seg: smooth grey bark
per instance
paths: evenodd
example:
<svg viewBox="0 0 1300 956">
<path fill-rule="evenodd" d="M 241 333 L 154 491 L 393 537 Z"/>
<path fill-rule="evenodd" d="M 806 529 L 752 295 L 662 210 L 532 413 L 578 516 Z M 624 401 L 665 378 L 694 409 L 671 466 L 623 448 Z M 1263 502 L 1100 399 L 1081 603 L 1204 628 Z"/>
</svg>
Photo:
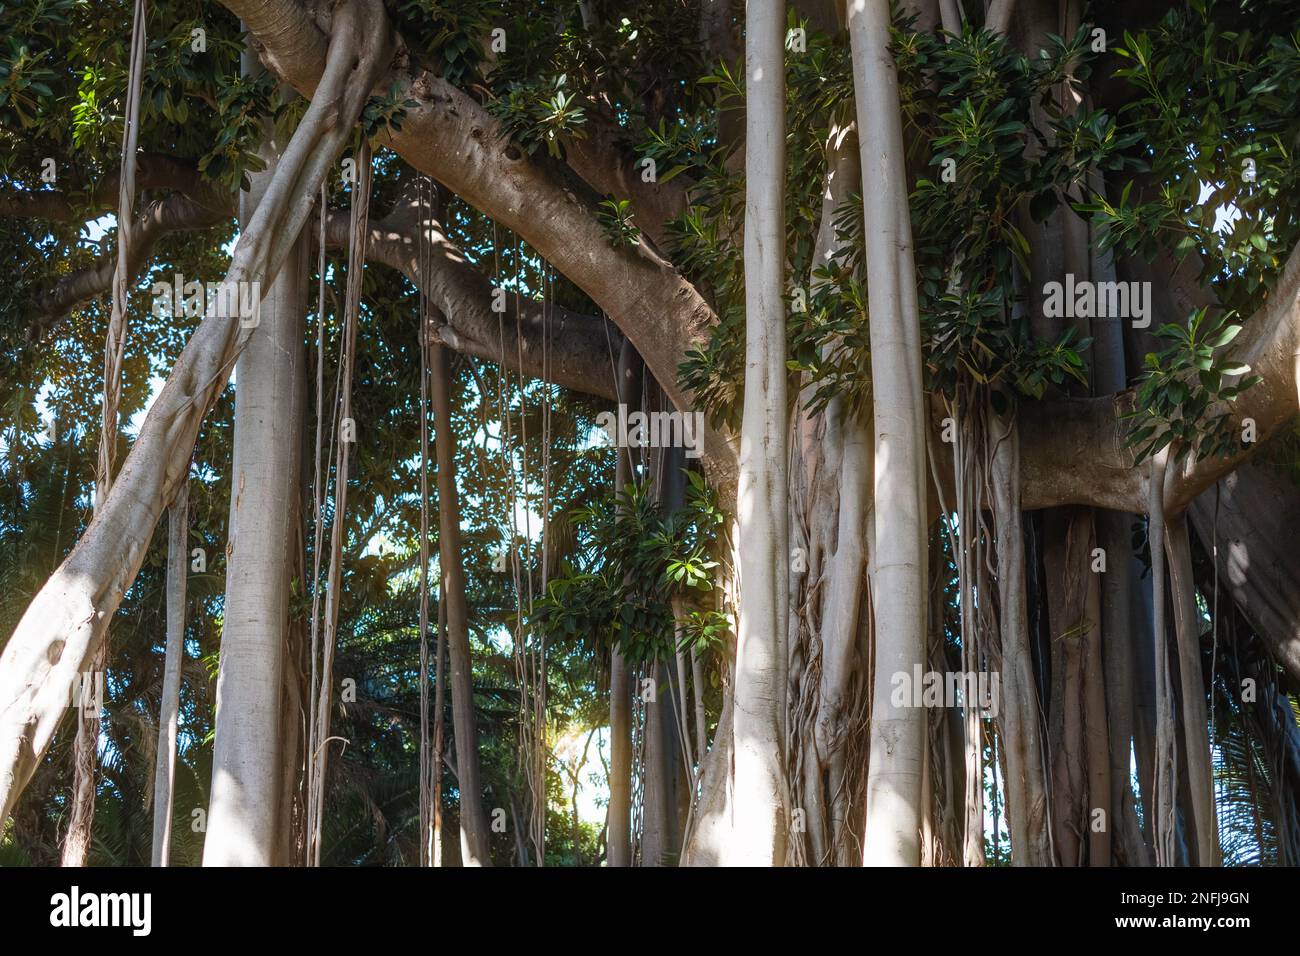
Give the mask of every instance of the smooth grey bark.
<svg viewBox="0 0 1300 956">
<path fill-rule="evenodd" d="M 699 797 L 692 811 L 692 818 L 681 861 L 683 866 L 705 867 L 723 865 L 728 857 L 728 844 L 734 837 L 731 809 L 734 804 L 734 778 L 732 774 L 734 695 L 724 688 L 723 703 L 712 747 L 702 765 Z"/>
<path fill-rule="evenodd" d="M 850 0 L 848 19 L 862 161 L 875 440 L 875 565 L 872 588 L 876 634 L 864 862 L 870 865 L 920 865 L 921 798 L 920 787 L 925 745 L 925 714 L 922 708 L 895 706 L 892 701 L 893 675 L 909 673 L 925 660 L 926 488 L 920 329 L 917 302 L 897 75 L 891 52 L 888 0 Z"/>
<path fill-rule="evenodd" d="M 1200 647 L 1200 618 L 1196 604 L 1189 537 L 1185 517 L 1166 519 L 1166 545 L 1177 640 L 1186 762 L 1186 781 L 1189 792 L 1198 866 L 1214 866 L 1219 864 L 1219 850 L 1207 715 Z"/>
<path fill-rule="evenodd" d="M 257 323 L 235 367 L 235 400 L 229 524 L 226 547 L 226 575 L 208 823 L 203 859 L 206 866 L 270 866 L 276 862 L 282 785 L 282 686 L 287 640 L 291 572 L 299 543 L 296 517 L 301 475 L 301 437 L 305 429 L 306 354 L 304 349 L 310 236 L 299 235 L 272 285 L 264 292 Z M 258 150 L 267 168 L 250 176 L 251 188 L 241 200 L 241 222 L 246 229 L 270 186 L 285 146 L 268 122 L 265 140 Z"/>
<path fill-rule="evenodd" d="M 164 675 L 161 696 L 154 783 L 153 812 L 152 865 L 158 867 L 169 866 L 175 776 L 180 686 L 185 653 L 186 585 L 188 567 L 188 483 L 182 483 L 169 511 L 169 533 L 166 590 L 167 612 Z"/>
<path fill-rule="evenodd" d="M 783 728 L 786 697 L 785 663 L 789 565 L 787 481 L 784 180 L 785 162 L 784 3 L 777 0 L 749 0 L 746 9 L 746 202 L 744 243 L 746 322 L 745 373 L 738 489 L 738 534 L 740 594 L 734 711 L 734 838 L 727 842 L 726 864 L 770 866 L 784 862 L 787 821 Z"/>
<path fill-rule="evenodd" d="M 455 434 L 451 424 L 450 395 L 451 373 L 449 353 L 440 346 L 430 345 L 431 392 L 435 427 L 435 448 L 439 522 L 439 553 L 445 591 L 439 598 L 447 605 L 447 637 L 460 810 L 462 859 L 465 866 L 491 866 L 487 821 L 482 802 L 483 795 L 473 692 L 473 666 L 468 633 L 468 611 L 461 542 L 459 505 L 455 474 Z"/>
</svg>

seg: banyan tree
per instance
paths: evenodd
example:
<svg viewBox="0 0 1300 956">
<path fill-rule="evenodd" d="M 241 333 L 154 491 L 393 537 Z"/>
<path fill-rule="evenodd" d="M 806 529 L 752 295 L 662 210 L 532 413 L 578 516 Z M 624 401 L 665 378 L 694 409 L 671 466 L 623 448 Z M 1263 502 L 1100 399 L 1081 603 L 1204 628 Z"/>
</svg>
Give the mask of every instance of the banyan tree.
<svg viewBox="0 0 1300 956">
<path fill-rule="evenodd" d="M 0 475 L 0 861 L 177 865 L 1207 866 L 1300 861 L 1300 223 L 1300 6 L 1291 0 L 902 0 L 645 0 L 29 0 L 0 4 Z"/>
</svg>

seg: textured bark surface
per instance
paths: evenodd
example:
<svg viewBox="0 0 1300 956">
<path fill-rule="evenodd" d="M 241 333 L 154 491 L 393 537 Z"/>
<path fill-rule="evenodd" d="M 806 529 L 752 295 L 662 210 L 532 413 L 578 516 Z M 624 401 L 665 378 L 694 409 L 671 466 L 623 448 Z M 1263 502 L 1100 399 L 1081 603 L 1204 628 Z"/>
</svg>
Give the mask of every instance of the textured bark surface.
<svg viewBox="0 0 1300 956">
<path fill-rule="evenodd" d="M 281 693 L 286 649 L 291 575 L 299 543 L 296 505 L 301 484 L 301 439 L 306 427 L 304 403 L 307 359 L 304 346 L 310 238 L 303 234 L 292 248 L 272 285 L 264 293 L 258 322 L 237 362 L 229 523 L 225 551 L 225 593 L 207 834 L 204 844 L 204 864 L 212 866 L 271 865 L 276 856 L 280 829 L 281 751 Z M 242 201 L 241 220 L 246 229 L 270 185 L 284 145 L 270 132 L 259 152 L 268 168 L 251 177 L 252 188 Z"/>
<path fill-rule="evenodd" d="M 1198 866 L 1213 866 L 1219 863 L 1219 853 L 1210 744 L 1207 734 L 1206 687 L 1202 670 L 1200 640 L 1200 615 L 1197 609 L 1187 522 L 1181 517 L 1175 520 L 1166 519 L 1166 543 L 1178 654 L 1178 670 L 1181 684 L 1182 722 L 1186 760 L 1186 782 L 1189 791 L 1193 818 L 1188 824 L 1194 831 Z"/>
<path fill-rule="evenodd" d="M 999 424 L 1004 430 L 995 436 L 991 480 L 995 529 L 998 545 L 998 571 L 1003 709 L 1002 721 L 1004 756 L 1007 767 L 1006 785 L 1007 813 L 1012 844 L 1012 863 L 1018 866 L 1047 866 L 1052 862 L 1048 833 L 1048 810 L 1045 767 L 1043 758 L 1039 693 L 1034 674 L 1027 604 L 1024 534 L 1018 502 L 1020 496 L 1019 437 L 1013 420 Z"/>
</svg>

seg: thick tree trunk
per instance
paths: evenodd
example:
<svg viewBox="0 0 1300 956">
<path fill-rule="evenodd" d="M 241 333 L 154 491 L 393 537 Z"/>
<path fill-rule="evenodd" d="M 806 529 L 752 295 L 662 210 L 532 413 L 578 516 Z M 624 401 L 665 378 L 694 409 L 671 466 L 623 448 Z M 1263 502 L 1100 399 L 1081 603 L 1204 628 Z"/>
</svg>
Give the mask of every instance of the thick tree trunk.
<svg viewBox="0 0 1300 956">
<path fill-rule="evenodd" d="M 440 346 L 431 345 L 430 363 L 435 434 L 439 523 L 439 551 L 445 591 L 439 598 L 447 605 L 447 635 L 460 808 L 462 859 L 465 866 L 489 866 L 488 825 L 482 802 L 483 797 L 473 687 L 473 667 L 469 640 L 465 574 L 463 569 L 458 496 L 455 473 L 455 434 L 451 424 L 450 397 L 451 374 L 449 353 Z"/>
<path fill-rule="evenodd" d="M 792 836 L 791 862 L 817 866 L 834 861 L 831 843 L 836 841 L 831 806 L 851 799 L 832 778 L 831 767 L 843 765 L 847 713 L 857 704 L 853 677 L 860 669 L 859 632 L 870 546 L 871 470 L 871 423 L 866 413 L 854 413 L 848 397 L 835 395 L 822 412 L 812 412 L 816 385 L 807 380 L 791 418 L 790 527 L 792 551 L 801 561 L 789 578 L 788 643 L 790 714 L 787 735 L 792 807 L 803 811 L 803 837 Z M 860 188 L 859 149 L 853 122 L 832 120 L 825 148 L 825 173 L 819 224 L 814 247 L 809 290 L 814 300 L 831 280 L 821 270 L 835 268 L 843 245 L 835 223 L 851 194 Z M 822 354 L 832 353 L 837 346 L 829 342 Z"/>
<path fill-rule="evenodd" d="M 237 363 L 229 530 L 226 548 L 226 582 L 207 836 L 204 845 L 205 866 L 274 865 L 279 844 L 282 771 L 281 692 L 286 649 L 291 576 L 299 543 L 297 515 L 306 375 L 305 322 L 310 241 L 304 230 L 261 302 L 260 319 Z M 278 160 L 285 147 L 268 124 L 266 141 L 259 151 L 268 167 L 251 177 L 251 189 L 241 202 L 241 221 L 246 229 L 273 180 Z"/>
<path fill-rule="evenodd" d="M 746 204 L 745 237 L 746 332 L 744 401 L 738 491 L 740 604 L 734 710 L 734 839 L 728 842 L 727 864 L 780 865 L 784 862 L 787 821 L 783 728 L 786 696 L 785 666 L 789 560 L 788 534 L 784 272 L 784 4 L 775 0 L 749 0 L 746 15 Z"/>
<path fill-rule="evenodd" d="M 850 0 L 849 23 L 862 160 L 875 439 L 875 567 L 873 585 L 876 636 L 864 862 L 879 865 L 920 865 L 921 781 L 926 716 L 921 708 L 895 706 L 890 699 L 894 674 L 910 674 L 925 661 L 925 435 L 919 322 L 896 70 L 889 47 L 889 6 L 886 0 Z"/>
</svg>

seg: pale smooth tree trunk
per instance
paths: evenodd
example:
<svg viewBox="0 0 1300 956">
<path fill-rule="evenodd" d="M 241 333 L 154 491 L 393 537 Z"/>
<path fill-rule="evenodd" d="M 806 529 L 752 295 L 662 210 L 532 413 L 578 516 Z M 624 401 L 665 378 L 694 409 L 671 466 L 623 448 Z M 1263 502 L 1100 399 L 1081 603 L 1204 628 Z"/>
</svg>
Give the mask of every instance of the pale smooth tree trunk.
<svg viewBox="0 0 1300 956">
<path fill-rule="evenodd" d="M 185 654 L 184 650 L 186 585 L 188 566 L 188 483 L 182 483 L 169 511 L 169 534 L 166 591 L 167 614 L 164 675 L 160 706 L 158 745 L 156 751 L 153 816 L 152 866 L 164 867 L 169 865 L 175 777 L 180 685 Z"/>
<path fill-rule="evenodd" d="M 746 203 L 744 248 L 746 315 L 745 375 L 738 489 L 740 603 L 734 705 L 734 829 L 724 861 L 730 865 L 780 865 L 784 862 L 786 831 L 783 725 L 786 695 L 785 663 L 789 562 L 788 543 L 784 259 L 784 4 L 775 0 L 750 0 L 746 7 Z"/>
<path fill-rule="evenodd" d="M 920 865 L 921 783 L 925 744 L 924 709 L 891 703 L 892 679 L 898 673 L 909 675 L 925 660 L 925 531 L 926 521 L 924 423 L 920 333 L 897 76 L 889 45 L 890 14 L 888 0 L 850 0 L 848 17 L 862 164 L 875 442 L 875 542 L 873 588 L 876 636 L 864 855 L 866 865 Z"/>
<path fill-rule="evenodd" d="M 1166 548 L 1177 645 L 1188 784 L 1193 819 L 1189 821 L 1194 833 L 1198 866 L 1219 866 L 1219 852 L 1206 702 L 1200 647 L 1200 616 L 1196 603 L 1189 536 L 1185 515 L 1166 519 Z"/>
<path fill-rule="evenodd" d="M 451 424 L 450 399 L 450 356 L 440 345 L 431 345 L 430 362 L 433 410 L 435 422 L 435 450 L 439 521 L 439 550 L 444 589 L 440 597 L 447 607 L 447 638 L 460 811 L 462 861 L 465 866 L 490 866 L 488 826 L 482 803 L 481 774 L 473 694 L 472 660 L 468 634 L 468 612 L 461 549 L 460 520 L 454 463 L 455 439 Z"/>
<path fill-rule="evenodd" d="M 291 573 L 298 544 L 297 521 L 306 374 L 305 325 L 309 239 L 304 229 L 263 298 L 257 324 L 237 364 L 230 519 L 226 547 L 226 579 L 208 824 L 203 857 L 204 866 L 268 866 L 276 863 L 281 808 L 281 693 L 287 636 Z M 259 151 L 268 168 L 250 176 L 251 188 L 241 199 L 241 224 L 247 226 L 271 181 L 284 146 L 268 123 L 265 141 Z"/>
</svg>

